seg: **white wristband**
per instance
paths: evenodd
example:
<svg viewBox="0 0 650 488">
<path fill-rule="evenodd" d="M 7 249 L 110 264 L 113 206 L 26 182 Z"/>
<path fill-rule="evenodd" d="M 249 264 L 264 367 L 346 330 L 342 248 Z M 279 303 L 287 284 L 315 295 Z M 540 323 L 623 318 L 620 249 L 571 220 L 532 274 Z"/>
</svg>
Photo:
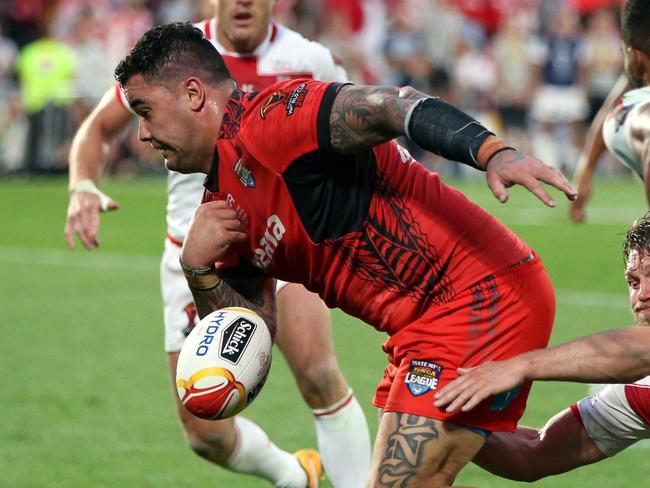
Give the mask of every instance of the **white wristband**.
<svg viewBox="0 0 650 488">
<path fill-rule="evenodd" d="M 89 179 L 83 179 L 76 182 L 70 189 L 70 194 L 85 192 L 93 194 L 97 196 L 100 200 L 100 207 L 102 211 L 109 211 L 109 204 L 113 202 L 111 198 L 100 190 L 97 187 L 93 181 Z"/>
</svg>

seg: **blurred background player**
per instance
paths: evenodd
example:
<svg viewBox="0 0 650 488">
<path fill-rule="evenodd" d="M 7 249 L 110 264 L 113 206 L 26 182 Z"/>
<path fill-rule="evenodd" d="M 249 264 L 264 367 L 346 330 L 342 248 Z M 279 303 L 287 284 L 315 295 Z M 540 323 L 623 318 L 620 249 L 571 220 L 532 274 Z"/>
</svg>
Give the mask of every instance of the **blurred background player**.
<svg viewBox="0 0 650 488">
<path fill-rule="evenodd" d="M 475 463 L 494 474 L 514 480 L 529 481 L 564 472 L 611 457 L 642 439 L 650 438 L 650 327 L 650 212 L 632 225 L 627 234 L 624 246 L 624 255 L 627 263 L 625 277 L 628 284 L 631 310 L 637 327 L 610 331 L 581 338 L 560 346 L 526 353 L 506 361 L 488 363 L 466 371 L 465 375 L 440 392 L 441 405 L 448 404 L 452 410 L 462 407 L 467 411 L 488 396 L 510 390 L 527 380 L 552 380 L 611 383 L 597 394 L 583 399 L 553 416 L 541 430 L 519 425 L 514 433 L 498 432 L 489 437 L 484 447 L 474 459 Z"/>
<path fill-rule="evenodd" d="M 647 199 L 650 203 L 650 176 L 648 169 L 650 156 L 650 4 L 637 0 L 627 0 L 621 15 L 621 29 L 622 45 L 624 53 L 626 77 L 620 80 L 610 94 L 593 123 L 581 163 L 575 177 L 579 198 L 571 204 L 570 215 L 574 221 L 581 222 L 585 217 L 585 207 L 591 194 L 593 175 L 606 147 L 618 161 L 639 176 L 643 182 Z"/>
<path fill-rule="evenodd" d="M 370 461 L 370 444 L 368 428 L 361 408 L 338 368 L 334 353 L 328 309 L 316 294 L 310 293 L 301 285 L 289 283 L 278 285 L 278 329 L 275 339 L 292 369 L 303 397 L 314 413 L 319 448 L 326 471 L 335 487 L 359 487 L 365 482 Z M 216 17 L 196 24 L 220 52 L 241 89 L 247 92 L 258 90 L 276 81 L 302 77 L 346 82 L 345 70 L 335 62 L 329 50 L 272 21 L 271 16 L 276 0 L 220 0 L 216 5 Z M 95 188 L 106 158 L 102 150 L 131 122 L 132 116 L 118 86 L 109 90 L 75 135 L 70 155 L 70 200 L 65 231 L 69 246 L 74 247 L 74 236 L 78 235 L 85 248 L 97 248 L 100 212 L 117 208 L 117 204 Z M 198 419 L 187 412 L 177 399 L 177 408 L 191 448 L 201 457 L 235 471 L 260 476 L 280 486 L 306 486 L 305 474 L 294 457 L 273 445 L 260 427 L 241 417 L 215 422 Z M 180 249 L 191 217 L 203 194 L 203 174 L 186 175 L 170 171 L 168 177 L 167 238 L 161 265 L 161 282 L 164 307 L 165 343 L 172 379 L 182 343 L 196 321 L 196 310 L 179 264 Z M 319 463 L 315 453 L 304 450 L 298 453 L 298 460 L 309 473 L 309 486 L 316 486 L 320 471 L 317 466 L 309 467 L 306 463 Z"/>
<path fill-rule="evenodd" d="M 583 137 L 583 124 L 588 114 L 588 106 L 585 87 L 586 59 L 584 55 L 578 13 L 572 8 L 568 6 L 557 11 L 548 33 L 537 43 L 533 58 L 538 68 L 538 83 L 533 95 L 530 116 L 535 129 L 532 135 L 533 152 L 540 158 L 559 168 L 572 169 L 575 155 Z"/>
</svg>

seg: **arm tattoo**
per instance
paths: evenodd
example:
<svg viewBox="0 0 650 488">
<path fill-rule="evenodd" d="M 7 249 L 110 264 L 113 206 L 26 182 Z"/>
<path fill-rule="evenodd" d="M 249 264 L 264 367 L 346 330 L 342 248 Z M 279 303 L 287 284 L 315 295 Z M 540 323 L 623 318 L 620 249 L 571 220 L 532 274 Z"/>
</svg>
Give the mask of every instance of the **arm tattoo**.
<svg viewBox="0 0 650 488">
<path fill-rule="evenodd" d="M 226 307 L 241 307 L 253 310 L 262 317 L 270 331 L 273 338 L 275 334 L 276 322 L 275 280 L 267 276 L 244 279 L 223 279 L 216 287 L 206 290 L 191 289 L 198 313 L 201 318 L 218 309 Z"/>
<path fill-rule="evenodd" d="M 428 443 L 437 439 L 439 435 L 436 425 L 436 420 L 404 413 L 396 413 L 398 426 L 388 439 L 387 448 L 379 468 L 379 480 L 382 486 L 393 488 L 405 488 L 409 485 L 409 481 L 417 474 L 424 460 L 424 452 Z"/>
<path fill-rule="evenodd" d="M 409 109 L 413 102 L 428 95 L 411 88 L 376 87 L 348 85 L 341 88 L 334 101 L 330 117 L 330 140 L 332 150 L 342 153 L 351 153 L 380 144 L 404 134 L 404 122 Z"/>
</svg>

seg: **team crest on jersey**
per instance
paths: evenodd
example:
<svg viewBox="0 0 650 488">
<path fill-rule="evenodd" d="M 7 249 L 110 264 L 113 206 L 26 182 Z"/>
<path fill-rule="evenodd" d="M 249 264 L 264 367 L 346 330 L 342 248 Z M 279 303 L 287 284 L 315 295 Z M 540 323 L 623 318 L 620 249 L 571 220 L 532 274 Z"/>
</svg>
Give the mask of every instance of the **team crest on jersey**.
<svg viewBox="0 0 650 488">
<path fill-rule="evenodd" d="M 306 97 L 308 90 L 306 87 L 307 84 L 303 82 L 290 94 L 287 101 L 285 106 L 288 117 L 292 115 L 296 109 L 302 106 Z"/>
<path fill-rule="evenodd" d="M 281 103 L 285 103 L 289 95 L 289 93 L 283 90 L 278 90 L 273 93 L 266 101 L 260 110 L 260 115 L 262 119 L 266 119 L 266 115 L 274 108 Z"/>
<path fill-rule="evenodd" d="M 245 167 L 244 167 L 240 157 L 236 162 L 234 166 L 234 170 L 239 179 L 243 185 L 249 188 L 255 188 L 255 182 L 251 171 Z"/>
<path fill-rule="evenodd" d="M 443 367 L 436 363 L 426 360 L 419 360 L 415 359 L 410 362 L 409 370 L 406 375 L 404 381 L 412 395 L 419 396 L 437 388 L 439 380 Z"/>
</svg>

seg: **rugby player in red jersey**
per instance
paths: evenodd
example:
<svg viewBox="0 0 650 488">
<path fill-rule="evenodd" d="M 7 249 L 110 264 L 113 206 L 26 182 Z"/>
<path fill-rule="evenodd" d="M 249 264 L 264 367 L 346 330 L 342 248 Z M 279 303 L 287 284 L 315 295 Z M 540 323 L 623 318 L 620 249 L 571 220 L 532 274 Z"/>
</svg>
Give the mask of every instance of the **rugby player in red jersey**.
<svg viewBox="0 0 650 488">
<path fill-rule="evenodd" d="M 274 277 L 298 283 L 319 294 L 330 307 L 338 307 L 389 335 L 384 347 L 390 361 L 373 401 L 382 411 L 368 486 L 450 486 L 461 468 L 478 452 L 490 431 L 513 430 L 524 409 L 530 384 L 485 401 L 471 412 L 447 412 L 434 406 L 433 392 L 456 377 L 458 366 L 471 366 L 490 359 L 504 359 L 547 344 L 554 316 L 554 295 L 550 281 L 536 253 L 503 224 L 421 166 L 391 139 L 404 134 L 427 150 L 486 171 L 489 186 L 500 201 L 507 200 L 506 186 L 522 184 L 550 206 L 555 204 L 540 182 L 550 183 L 574 199 L 575 193 L 560 172 L 509 147 L 472 118 L 442 101 L 411 89 L 346 85 L 302 79 L 278 83 L 251 95 L 238 90 L 214 48 L 192 25 L 175 23 L 155 28 L 145 34 L 116 68 L 116 77 L 139 120 L 139 137 L 161 151 L 167 167 L 178 172 L 207 172 L 205 202 L 196 210 L 180 256 L 200 316 L 229 304 L 257 309 L 273 331 L 275 327 Z"/>
<path fill-rule="evenodd" d="M 277 282 L 279 325 L 276 340 L 296 379 L 300 392 L 313 413 L 319 451 L 329 478 L 335 488 L 355 488 L 365 479 L 370 462 L 370 435 L 362 408 L 338 367 L 332 342 L 329 312 L 317 295 L 308 291 L 301 284 Z M 261 89 L 278 81 L 304 77 L 332 81 L 347 81 L 345 70 L 337 63 L 328 49 L 271 20 L 275 0 L 221 0 L 216 7 L 215 16 L 195 24 L 221 54 L 229 70 L 241 89 L 247 92 Z M 318 454 L 310 449 L 301 449 L 293 456 L 275 446 L 260 426 L 241 416 L 216 422 L 203 420 L 193 416 L 177 401 L 177 410 L 190 446 L 201 457 L 236 472 L 255 475 L 282 487 L 317 488 L 322 470 Z M 70 201 L 65 229 L 68 244 L 73 248 L 75 233 L 87 248 L 96 248 L 101 211 L 114 209 L 118 206 L 95 187 L 105 161 L 104 149 L 134 118 L 119 87 L 115 85 L 80 128 L 73 141 L 70 157 Z M 168 175 L 167 232 L 161 264 L 161 282 L 164 316 L 165 344 L 170 374 L 174 379 L 179 351 L 196 318 L 194 304 L 179 263 L 180 250 L 191 218 L 203 195 L 203 176 L 199 174 L 182 174 L 170 171 Z M 310 324 L 308 331 L 299 330 L 306 323 Z"/>
</svg>

